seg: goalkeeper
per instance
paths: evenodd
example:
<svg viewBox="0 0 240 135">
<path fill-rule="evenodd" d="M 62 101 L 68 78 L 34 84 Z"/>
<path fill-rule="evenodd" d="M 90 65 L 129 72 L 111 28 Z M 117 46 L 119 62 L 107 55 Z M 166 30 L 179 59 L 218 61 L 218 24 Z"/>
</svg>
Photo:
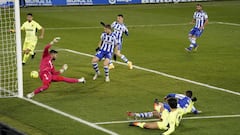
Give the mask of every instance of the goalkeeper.
<svg viewBox="0 0 240 135">
<path fill-rule="evenodd" d="M 42 86 L 36 89 L 31 93 L 27 94 L 27 98 L 31 98 L 35 95 L 49 88 L 51 82 L 59 82 L 61 81 L 69 83 L 84 83 L 86 82 L 84 77 L 83 77 L 79 79 L 71 78 L 67 78 L 59 75 L 61 74 L 65 71 L 66 71 L 68 67 L 67 64 L 64 64 L 62 68 L 58 71 L 56 71 L 52 62 L 56 60 L 58 52 L 54 50 L 50 50 L 49 52 L 49 49 L 52 45 L 60 40 L 60 39 L 61 38 L 57 37 L 47 45 L 45 46 L 42 57 L 40 65 L 40 78 L 42 81 Z"/>
</svg>

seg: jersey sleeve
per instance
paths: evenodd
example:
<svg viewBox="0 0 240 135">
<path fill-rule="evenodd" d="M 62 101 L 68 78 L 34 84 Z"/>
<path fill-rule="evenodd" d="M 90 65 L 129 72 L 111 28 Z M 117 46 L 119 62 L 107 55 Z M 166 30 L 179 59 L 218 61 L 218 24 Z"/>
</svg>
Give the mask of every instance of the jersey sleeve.
<svg viewBox="0 0 240 135">
<path fill-rule="evenodd" d="M 171 93 L 167 95 L 166 98 L 169 98 L 174 97 L 174 99 L 176 94 Z"/>
<path fill-rule="evenodd" d="M 60 73 L 60 71 L 56 71 L 55 67 L 53 65 L 52 74 L 55 75 L 59 75 Z"/>
<path fill-rule="evenodd" d="M 208 18 L 208 16 L 206 12 L 204 14 L 204 20 L 207 20 Z"/>
<path fill-rule="evenodd" d="M 25 23 L 23 23 L 21 27 L 21 30 L 25 30 Z"/>
<path fill-rule="evenodd" d="M 43 29 L 42 28 L 42 26 L 38 23 L 36 21 L 36 28 L 39 30 Z"/>
<path fill-rule="evenodd" d="M 44 49 L 42 58 L 43 58 L 49 55 L 49 48 L 52 46 L 49 44 L 47 45 L 46 45 Z"/>
<path fill-rule="evenodd" d="M 114 28 L 116 23 L 115 21 L 111 24 L 111 28 Z"/>
<path fill-rule="evenodd" d="M 193 19 L 196 19 L 196 12 L 194 12 L 193 17 Z"/>
</svg>

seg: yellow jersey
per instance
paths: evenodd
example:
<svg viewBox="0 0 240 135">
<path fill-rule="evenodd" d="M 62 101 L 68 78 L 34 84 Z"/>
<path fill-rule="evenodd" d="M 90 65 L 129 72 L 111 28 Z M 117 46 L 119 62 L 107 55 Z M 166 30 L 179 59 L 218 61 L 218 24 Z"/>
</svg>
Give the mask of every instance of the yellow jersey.
<svg viewBox="0 0 240 135">
<path fill-rule="evenodd" d="M 179 126 L 181 119 L 182 119 L 183 111 L 181 108 L 179 108 L 175 110 L 170 112 L 168 118 L 169 127 L 167 131 L 162 134 L 164 135 L 169 135 L 175 131 L 175 126 Z"/>
<path fill-rule="evenodd" d="M 43 27 L 36 22 L 37 21 L 32 20 L 31 22 L 27 21 L 21 26 L 21 30 L 25 31 L 26 35 L 25 33 L 25 42 L 33 42 L 37 40 L 37 34 L 36 36 L 37 30 L 41 30 L 42 28 Z"/>
</svg>

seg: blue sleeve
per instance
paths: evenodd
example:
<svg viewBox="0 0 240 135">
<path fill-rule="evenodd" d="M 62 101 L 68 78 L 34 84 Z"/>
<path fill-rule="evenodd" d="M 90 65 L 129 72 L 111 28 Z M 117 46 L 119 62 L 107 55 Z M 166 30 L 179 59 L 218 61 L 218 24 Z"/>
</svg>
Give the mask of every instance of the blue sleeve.
<svg viewBox="0 0 240 135">
<path fill-rule="evenodd" d="M 167 98 L 174 97 L 174 99 L 176 94 L 170 93 L 172 94 L 169 94 L 165 97 Z"/>
</svg>

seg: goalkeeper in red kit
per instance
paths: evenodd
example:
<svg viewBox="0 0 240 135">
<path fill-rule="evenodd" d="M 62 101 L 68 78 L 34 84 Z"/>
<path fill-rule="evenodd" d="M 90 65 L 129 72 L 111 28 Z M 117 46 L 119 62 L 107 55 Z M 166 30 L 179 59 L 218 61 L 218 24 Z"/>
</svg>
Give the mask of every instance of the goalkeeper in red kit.
<svg viewBox="0 0 240 135">
<path fill-rule="evenodd" d="M 53 61 L 55 61 L 57 57 L 58 52 L 54 50 L 50 50 L 49 52 L 50 47 L 55 43 L 57 43 L 60 39 L 60 37 L 56 37 L 50 43 L 45 46 L 42 57 L 40 65 L 40 73 L 39 71 L 40 78 L 42 81 L 42 86 L 36 89 L 31 93 L 27 94 L 27 98 L 31 98 L 35 96 L 37 94 L 43 91 L 48 89 L 52 81 L 53 82 L 58 82 L 77 83 L 84 83 L 86 82 L 84 77 L 83 77 L 79 79 L 73 78 L 69 78 L 59 75 L 61 74 L 65 71 L 66 71 L 68 67 L 67 64 L 64 64 L 62 68 L 58 71 L 55 70 L 53 63 Z"/>
</svg>

